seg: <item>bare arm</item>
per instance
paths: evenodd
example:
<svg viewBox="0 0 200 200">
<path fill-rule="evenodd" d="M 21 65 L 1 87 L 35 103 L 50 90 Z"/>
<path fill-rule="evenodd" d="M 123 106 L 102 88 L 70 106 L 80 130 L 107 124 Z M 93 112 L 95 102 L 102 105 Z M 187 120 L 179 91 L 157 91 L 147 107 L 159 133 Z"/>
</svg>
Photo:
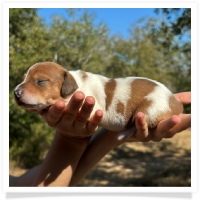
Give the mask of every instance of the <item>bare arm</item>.
<svg viewBox="0 0 200 200">
<path fill-rule="evenodd" d="M 87 146 L 91 136 L 95 131 L 102 118 L 102 113 L 99 109 L 95 114 L 89 121 L 89 118 L 95 102 L 93 97 L 87 97 L 85 100 L 84 94 L 78 91 L 72 98 L 68 105 L 66 107 L 64 102 L 59 101 L 48 110 L 43 113 L 41 113 L 46 120 L 48 124 L 56 128 L 56 133 L 50 148 L 42 164 L 30 170 L 21 176 L 19 177 L 10 177 L 10 186 L 68 186 L 73 173 L 75 170 L 79 161 L 79 160 Z M 85 102 L 83 104 L 84 98 Z"/>
<path fill-rule="evenodd" d="M 117 140 L 117 133 L 113 132 L 103 129 L 93 137 L 92 137 L 91 141 L 80 160 L 77 168 L 74 174 L 70 183 L 70 186 L 76 186 L 80 180 L 106 155 L 109 151 L 123 143 L 124 141 Z M 137 113 L 135 125 L 136 125 L 136 133 L 131 137 L 126 140 L 126 142 L 135 142 L 139 141 L 143 142 L 147 142 L 151 140 L 157 142 L 162 140 L 162 138 L 169 138 L 173 137 L 177 133 L 183 131 L 191 126 L 191 115 L 187 114 L 175 115 L 159 123 L 156 129 L 151 129 L 153 130 L 148 129 L 147 123 L 144 118 L 144 113 Z M 190 103 L 191 99 L 190 96 L 190 92 L 186 93 L 181 93 L 175 94 L 175 97 L 183 103 Z"/>
</svg>

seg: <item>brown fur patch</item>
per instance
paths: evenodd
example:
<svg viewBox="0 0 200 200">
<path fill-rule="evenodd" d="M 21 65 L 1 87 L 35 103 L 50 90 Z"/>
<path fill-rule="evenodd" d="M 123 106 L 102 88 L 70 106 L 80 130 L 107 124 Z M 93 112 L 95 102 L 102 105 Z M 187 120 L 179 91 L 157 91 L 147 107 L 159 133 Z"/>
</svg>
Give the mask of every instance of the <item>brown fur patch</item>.
<svg viewBox="0 0 200 200">
<path fill-rule="evenodd" d="M 108 110 L 109 106 L 110 106 L 113 99 L 117 83 L 116 82 L 114 79 L 110 79 L 105 85 L 106 102 L 106 110 Z"/>
<path fill-rule="evenodd" d="M 120 114 L 124 115 L 125 107 L 125 105 L 121 102 L 119 101 L 117 105 L 117 113 Z"/>
<path fill-rule="evenodd" d="M 157 123 L 161 122 L 160 121 L 170 117 L 170 116 L 182 113 L 183 111 L 183 106 L 180 102 L 176 100 L 176 98 L 172 95 L 169 99 L 169 106 L 171 110 L 158 116 L 156 119 Z"/>
<path fill-rule="evenodd" d="M 127 118 L 126 120 L 128 121 L 127 126 L 128 126 L 133 123 L 133 121 L 137 113 L 140 112 L 146 113 L 146 112 L 150 105 L 151 107 L 151 101 L 144 99 L 144 96 L 148 95 L 151 91 L 152 92 L 156 85 L 155 83 L 145 79 L 137 79 L 133 81 L 131 85 L 131 91 L 130 98 L 127 103 L 127 105 L 125 109 L 125 115 Z"/>
<path fill-rule="evenodd" d="M 181 103 L 177 100 L 176 99 L 173 95 L 172 95 L 169 100 L 169 104 L 171 109 L 174 115 L 175 114 L 179 114 L 183 112 L 183 107 L 182 103 Z"/>
<path fill-rule="evenodd" d="M 56 100 L 61 99 L 63 98 L 60 96 L 64 78 L 64 74 L 66 71 L 66 69 L 59 65 L 55 63 L 49 62 L 41 62 L 43 63 L 38 63 L 33 66 L 29 69 L 24 81 L 20 86 L 20 88 L 24 91 L 22 96 L 21 99 L 22 103 L 31 104 L 28 99 L 32 99 L 30 98 L 26 98 L 26 96 L 31 96 L 33 95 L 39 105 L 40 102 L 48 104 L 53 104 Z M 37 85 L 37 80 L 45 80 L 45 81 L 41 86 Z"/>
<path fill-rule="evenodd" d="M 144 97 L 153 91 L 156 85 L 155 83 L 148 80 L 142 79 L 138 79 L 134 81 L 133 81 L 131 85 L 131 96 L 127 104 L 125 115 L 128 117 L 129 121 L 127 125 L 128 126 L 132 123 L 135 118 L 135 116 L 138 112 L 142 112 L 145 114 L 147 110 L 151 105 L 151 101 L 144 99 Z M 169 98 L 169 106 L 171 110 L 165 113 L 162 113 L 156 118 L 154 123 L 149 121 L 149 120 L 147 117 L 146 120 L 150 128 L 154 128 L 160 121 L 165 119 L 175 114 L 179 114 L 183 112 L 183 107 L 181 103 L 177 101 L 173 95 Z"/>
<path fill-rule="evenodd" d="M 88 78 L 88 74 L 84 71 L 81 71 L 81 75 L 83 80 L 87 79 Z"/>
<path fill-rule="evenodd" d="M 61 90 L 61 96 L 66 97 L 72 94 L 78 87 L 78 86 L 73 76 L 68 72 L 64 71 L 63 76 L 64 80 L 63 78 L 63 82 Z"/>
</svg>

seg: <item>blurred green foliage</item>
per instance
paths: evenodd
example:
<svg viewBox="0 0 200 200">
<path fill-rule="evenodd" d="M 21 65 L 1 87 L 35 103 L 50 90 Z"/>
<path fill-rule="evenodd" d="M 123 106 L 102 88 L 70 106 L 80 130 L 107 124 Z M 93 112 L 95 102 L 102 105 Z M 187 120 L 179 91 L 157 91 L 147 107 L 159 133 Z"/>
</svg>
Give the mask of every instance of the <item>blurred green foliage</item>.
<svg viewBox="0 0 200 200">
<path fill-rule="evenodd" d="M 37 9 L 19 8 L 11 8 L 9 14 L 9 45 L 10 51 L 9 70 L 10 104 L 10 159 L 15 161 L 22 167 L 29 168 L 39 163 L 42 159 L 49 146 L 54 133 L 54 130 L 47 126 L 38 115 L 26 111 L 15 104 L 13 96 L 13 91 L 16 85 L 21 82 L 23 75 L 30 66 L 41 61 L 52 61 L 60 64 L 70 70 L 80 69 L 97 73 L 111 77 L 138 76 L 145 76 L 162 82 L 168 86 L 173 92 L 184 91 L 189 91 L 191 87 L 191 78 L 190 74 L 191 68 L 191 51 L 190 34 L 191 16 L 190 9 L 157 9 L 156 12 L 161 13 L 164 17 L 156 19 L 143 19 L 137 24 L 133 24 L 130 28 L 129 33 L 129 38 L 125 39 L 117 35 L 109 36 L 109 30 L 106 24 L 102 22 L 98 24 L 94 24 L 95 16 L 82 9 L 66 9 L 68 16 L 68 20 L 58 15 L 53 17 L 52 24 L 48 25 L 44 24 L 42 19 L 37 15 Z"/>
</svg>

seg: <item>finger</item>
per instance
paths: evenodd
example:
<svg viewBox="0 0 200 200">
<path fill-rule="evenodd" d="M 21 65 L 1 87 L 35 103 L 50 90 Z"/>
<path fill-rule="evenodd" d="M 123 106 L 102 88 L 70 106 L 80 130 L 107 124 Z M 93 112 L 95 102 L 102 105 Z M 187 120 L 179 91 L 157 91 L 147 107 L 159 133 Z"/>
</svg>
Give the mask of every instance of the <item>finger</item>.
<svg viewBox="0 0 200 200">
<path fill-rule="evenodd" d="M 80 92 L 75 92 L 69 102 L 66 106 L 64 111 L 63 116 L 61 120 L 61 124 L 65 125 L 65 126 L 69 124 L 72 124 L 76 118 L 79 110 L 81 107 L 83 103 L 85 97 L 84 93 Z"/>
<path fill-rule="evenodd" d="M 176 115 L 174 115 L 169 118 L 160 122 L 157 127 L 154 133 L 154 137 L 153 141 L 159 141 L 160 139 L 170 137 L 170 131 L 173 127 L 181 122 L 181 120 L 180 116 Z"/>
<path fill-rule="evenodd" d="M 169 138 L 173 137 L 176 133 L 177 133 L 181 132 L 190 127 L 191 127 L 191 114 L 182 114 L 180 115 L 181 121 L 182 122 L 177 124 L 172 128 L 170 129 L 169 133 L 164 137 Z"/>
<path fill-rule="evenodd" d="M 174 97 L 179 101 L 184 104 L 190 104 L 191 102 L 191 92 L 180 92 L 182 93 L 178 93 L 174 94 Z"/>
<path fill-rule="evenodd" d="M 137 138 L 139 140 L 144 140 L 144 137 L 145 139 L 148 135 L 148 125 L 145 119 L 144 113 L 140 112 L 138 112 L 135 119 L 136 126 L 137 132 L 136 130 L 135 138 Z"/>
<path fill-rule="evenodd" d="M 88 98 L 87 96 L 83 104 L 83 105 L 80 110 L 77 117 L 74 122 L 74 128 L 77 129 L 81 129 L 85 126 L 88 121 L 95 104 L 95 99 L 92 97 L 88 96 Z"/>
<path fill-rule="evenodd" d="M 88 132 L 93 132 L 97 131 L 98 127 L 101 122 L 103 118 L 103 112 L 101 110 L 97 110 L 94 115 L 94 117 L 93 115 L 91 119 L 87 124 L 87 128 Z"/>
<path fill-rule="evenodd" d="M 57 101 L 54 105 L 52 105 L 49 109 L 43 116 L 49 125 L 50 126 L 54 127 L 60 120 L 65 107 L 65 102 L 61 100 Z"/>
</svg>

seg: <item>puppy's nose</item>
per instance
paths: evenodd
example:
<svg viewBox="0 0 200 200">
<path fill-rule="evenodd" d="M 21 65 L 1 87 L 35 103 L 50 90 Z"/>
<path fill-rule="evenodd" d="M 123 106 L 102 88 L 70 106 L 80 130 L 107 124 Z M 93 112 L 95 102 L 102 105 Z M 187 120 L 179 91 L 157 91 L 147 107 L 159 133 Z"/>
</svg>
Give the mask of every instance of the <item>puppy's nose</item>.
<svg viewBox="0 0 200 200">
<path fill-rule="evenodd" d="M 19 99 L 21 96 L 23 92 L 23 90 L 21 89 L 17 89 L 14 91 L 14 95 Z"/>
</svg>

